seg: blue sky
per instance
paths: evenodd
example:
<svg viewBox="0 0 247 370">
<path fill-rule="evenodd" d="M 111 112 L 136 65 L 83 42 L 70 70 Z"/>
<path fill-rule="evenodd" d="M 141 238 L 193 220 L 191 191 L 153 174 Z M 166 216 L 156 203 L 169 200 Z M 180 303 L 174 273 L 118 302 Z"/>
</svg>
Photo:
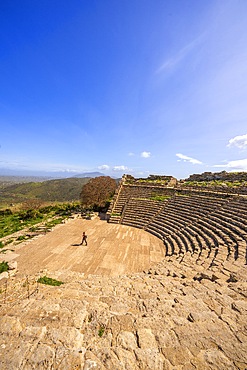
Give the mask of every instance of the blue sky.
<svg viewBox="0 0 247 370">
<path fill-rule="evenodd" d="M 0 2 L 0 168 L 23 171 L 65 171 L 72 175 L 77 172 L 99 171 L 109 175 L 120 176 L 124 173 L 130 173 L 137 177 L 144 177 L 150 174 L 166 174 L 181 178 L 206 171 L 247 171 L 247 0 L 241 0 L 165 0 L 70 0 L 10 0 Z"/>
</svg>

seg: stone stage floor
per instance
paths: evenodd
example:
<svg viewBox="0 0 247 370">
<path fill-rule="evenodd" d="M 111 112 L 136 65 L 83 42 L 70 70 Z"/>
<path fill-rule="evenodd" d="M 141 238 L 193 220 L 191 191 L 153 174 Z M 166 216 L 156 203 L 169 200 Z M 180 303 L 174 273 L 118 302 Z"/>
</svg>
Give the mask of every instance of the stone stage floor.
<svg viewBox="0 0 247 370">
<path fill-rule="evenodd" d="M 16 258 L 18 265 L 18 272 L 21 274 L 34 274 L 46 269 L 51 271 L 60 270 L 68 270 L 88 274 L 113 276 L 138 272 L 148 268 L 154 263 L 161 261 L 164 257 L 165 253 L 165 249 L 162 241 L 144 230 L 122 225 L 108 223 L 97 218 L 93 220 L 84 220 L 80 218 L 71 219 L 65 224 L 58 225 L 50 232 L 46 234 L 22 243 L 15 248 Z M 81 241 L 81 235 L 84 230 L 88 237 L 88 246 L 80 245 Z"/>
</svg>

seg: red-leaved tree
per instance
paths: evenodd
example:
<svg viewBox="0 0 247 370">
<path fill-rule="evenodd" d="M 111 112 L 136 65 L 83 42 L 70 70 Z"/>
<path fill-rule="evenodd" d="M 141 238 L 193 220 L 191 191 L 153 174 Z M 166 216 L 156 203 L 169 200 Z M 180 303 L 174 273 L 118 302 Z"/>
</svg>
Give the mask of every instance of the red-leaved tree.
<svg viewBox="0 0 247 370">
<path fill-rule="evenodd" d="M 117 186 L 116 181 L 108 176 L 101 176 L 94 178 L 90 179 L 88 183 L 84 185 L 80 194 L 80 198 L 81 202 L 83 208 L 94 208 L 105 207 L 107 203 L 113 195 Z"/>
</svg>

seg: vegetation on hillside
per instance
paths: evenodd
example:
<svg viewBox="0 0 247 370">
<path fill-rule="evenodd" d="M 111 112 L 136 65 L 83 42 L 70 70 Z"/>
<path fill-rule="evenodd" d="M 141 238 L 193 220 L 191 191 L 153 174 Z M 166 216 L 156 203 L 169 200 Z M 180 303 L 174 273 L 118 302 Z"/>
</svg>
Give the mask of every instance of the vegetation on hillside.
<svg viewBox="0 0 247 370">
<path fill-rule="evenodd" d="M 90 179 L 90 181 L 86 184 L 83 187 L 80 194 L 81 203 L 83 208 L 93 209 L 97 210 L 101 208 L 107 207 L 116 189 L 117 185 L 115 180 L 108 176 L 102 176 Z"/>
<path fill-rule="evenodd" d="M 129 178 L 124 182 L 127 184 L 141 184 L 146 185 L 144 184 L 150 185 L 155 184 L 153 185 L 158 185 L 167 186 L 169 183 L 171 179 L 169 178 L 166 179 L 160 178 L 155 179 L 151 178 L 139 178 L 137 179 L 133 178 Z"/>
<path fill-rule="evenodd" d="M 0 192 L 0 206 L 7 207 L 11 204 L 21 203 L 32 200 L 38 200 L 41 202 L 68 202 L 79 201 L 79 197 L 81 190 L 82 186 L 86 184 L 89 180 L 89 178 L 69 178 L 67 179 L 50 180 L 42 182 L 36 182 L 22 183 L 16 184 L 2 188 Z"/>
<path fill-rule="evenodd" d="M 61 223 L 63 219 L 69 217 L 73 211 L 79 211 L 80 207 L 79 203 L 66 203 L 64 204 L 58 204 L 44 207 L 36 208 L 23 209 L 19 211 L 13 212 L 9 209 L 4 210 L 0 210 L 0 238 L 6 236 L 23 229 L 29 227 L 31 231 L 35 231 L 35 225 L 43 221 L 44 227 L 48 229 L 58 223 Z"/>
<path fill-rule="evenodd" d="M 91 210 L 99 210 L 100 207 L 105 207 L 110 201 L 110 197 L 113 195 L 116 188 L 116 181 L 109 177 L 102 176 L 95 178 L 73 178 L 40 182 L 22 183 L 12 185 L 1 189 L 0 194 L 0 239 L 21 230 L 26 229 L 28 230 L 13 239 L 1 242 L 0 248 L 2 248 L 14 240 L 18 242 L 29 238 L 37 232 L 50 230 L 52 227 L 61 222 L 75 212 L 81 212 L 81 208 Z"/>
<path fill-rule="evenodd" d="M 244 180 L 240 181 L 235 181 L 217 180 L 209 180 L 205 181 L 180 181 L 180 185 L 184 187 L 210 187 L 215 188 L 219 187 L 230 188 L 247 187 L 247 181 Z"/>
<path fill-rule="evenodd" d="M 0 174 L 0 189 L 2 189 L 15 184 L 35 182 L 42 182 L 50 180 L 49 178 L 42 176 L 1 176 Z"/>
</svg>

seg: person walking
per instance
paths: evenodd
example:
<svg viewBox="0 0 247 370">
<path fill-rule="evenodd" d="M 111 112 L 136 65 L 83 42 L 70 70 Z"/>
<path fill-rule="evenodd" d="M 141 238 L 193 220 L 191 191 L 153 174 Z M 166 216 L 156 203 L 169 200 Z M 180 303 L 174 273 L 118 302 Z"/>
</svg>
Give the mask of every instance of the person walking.
<svg viewBox="0 0 247 370">
<path fill-rule="evenodd" d="M 86 246 L 87 246 L 87 234 L 86 236 L 85 232 L 83 232 L 82 237 L 82 241 L 80 245 L 83 245 L 84 241 Z"/>
</svg>

